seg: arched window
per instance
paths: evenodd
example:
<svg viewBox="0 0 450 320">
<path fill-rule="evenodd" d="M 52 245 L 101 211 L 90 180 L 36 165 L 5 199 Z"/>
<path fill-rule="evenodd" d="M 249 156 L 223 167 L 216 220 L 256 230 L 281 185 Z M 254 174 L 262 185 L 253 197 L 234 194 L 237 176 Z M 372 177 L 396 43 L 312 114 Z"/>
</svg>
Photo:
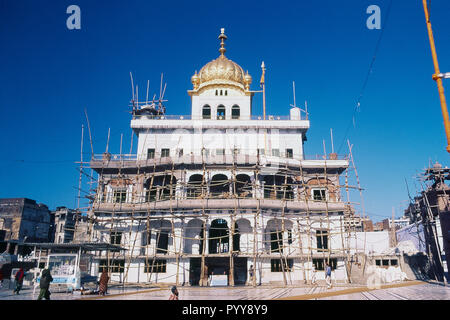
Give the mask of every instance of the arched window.
<svg viewBox="0 0 450 320">
<path fill-rule="evenodd" d="M 251 180 L 249 176 L 245 174 L 239 174 L 236 176 L 236 180 L 234 186 L 235 191 L 235 195 L 239 198 L 251 198 L 252 196 L 252 187 Z"/>
<path fill-rule="evenodd" d="M 211 119 L 211 107 L 208 105 L 204 105 L 206 106 L 203 106 L 202 114 L 202 118 L 205 119 Z"/>
<path fill-rule="evenodd" d="M 217 119 L 220 120 L 225 120 L 226 113 L 225 110 L 225 106 L 221 105 L 220 104 L 217 108 Z"/>
<path fill-rule="evenodd" d="M 228 225 L 226 220 L 222 219 L 214 219 L 211 223 L 209 230 L 209 253 L 211 254 L 220 253 L 224 253 L 229 252 L 229 230 Z"/>
<path fill-rule="evenodd" d="M 225 90 L 225 96 L 227 96 L 227 90 Z"/>
<path fill-rule="evenodd" d="M 240 107 L 238 105 L 234 105 L 232 108 L 232 119 L 239 119 L 240 117 Z"/>
<path fill-rule="evenodd" d="M 293 182 L 290 177 L 285 178 L 280 172 L 275 175 L 271 175 L 265 176 L 264 181 L 264 198 L 273 199 L 290 199 L 290 200 L 294 199 L 294 196 L 292 188 Z"/>
<path fill-rule="evenodd" d="M 227 198 L 230 190 L 229 187 L 229 181 L 227 176 L 222 174 L 217 174 L 212 177 L 210 184 L 210 194 L 212 197 L 221 198 Z"/>
<path fill-rule="evenodd" d="M 223 95 L 223 91 L 221 89 L 220 91 L 220 95 L 222 96 Z"/>
<path fill-rule="evenodd" d="M 189 181 L 187 185 L 187 195 L 188 199 L 192 199 L 199 198 L 203 195 L 206 194 L 206 186 L 204 186 L 203 176 L 199 174 L 193 174 L 189 179 Z"/>
<path fill-rule="evenodd" d="M 146 202 L 151 202 L 161 200 L 175 199 L 176 185 L 177 181 L 175 177 L 168 175 L 162 176 L 154 176 L 153 178 L 149 178 L 144 185 L 146 192 Z"/>
<path fill-rule="evenodd" d="M 215 93 L 216 96 L 218 96 L 218 90 L 216 90 Z"/>
</svg>

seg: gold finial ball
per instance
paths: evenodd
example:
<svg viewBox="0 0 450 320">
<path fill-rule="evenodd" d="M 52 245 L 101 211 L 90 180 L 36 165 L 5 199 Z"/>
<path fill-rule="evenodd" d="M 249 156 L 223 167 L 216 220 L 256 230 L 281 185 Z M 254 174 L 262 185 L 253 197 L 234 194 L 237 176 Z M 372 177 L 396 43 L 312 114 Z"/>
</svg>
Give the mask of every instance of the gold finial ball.
<svg viewBox="0 0 450 320">
<path fill-rule="evenodd" d="M 246 83 L 251 84 L 252 82 L 252 77 L 248 74 L 248 70 L 244 78 L 244 79 Z"/>
<path fill-rule="evenodd" d="M 244 77 L 244 81 L 246 90 L 250 90 L 250 85 L 252 82 L 252 77 L 248 74 L 248 70 L 246 74 Z"/>
<path fill-rule="evenodd" d="M 197 89 L 198 89 L 199 84 L 200 82 L 200 78 L 197 74 L 197 72 L 191 77 L 191 81 L 194 86 L 195 91 Z"/>
</svg>

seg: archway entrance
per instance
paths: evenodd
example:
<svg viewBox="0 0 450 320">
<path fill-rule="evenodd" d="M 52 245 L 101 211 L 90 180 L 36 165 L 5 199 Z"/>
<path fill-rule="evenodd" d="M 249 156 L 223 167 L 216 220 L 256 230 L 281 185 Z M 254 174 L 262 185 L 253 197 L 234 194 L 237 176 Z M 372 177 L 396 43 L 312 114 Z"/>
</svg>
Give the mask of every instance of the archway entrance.
<svg viewBox="0 0 450 320">
<path fill-rule="evenodd" d="M 228 228 L 227 221 L 223 219 L 217 219 L 213 220 L 209 229 L 209 254 L 225 253 L 229 252 L 229 232 Z"/>
</svg>

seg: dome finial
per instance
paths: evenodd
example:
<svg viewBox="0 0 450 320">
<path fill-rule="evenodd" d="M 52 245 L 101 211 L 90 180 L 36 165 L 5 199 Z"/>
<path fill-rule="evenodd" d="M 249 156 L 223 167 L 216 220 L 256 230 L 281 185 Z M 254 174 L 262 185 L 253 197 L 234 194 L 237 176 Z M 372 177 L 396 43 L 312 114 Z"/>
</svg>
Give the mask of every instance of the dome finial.
<svg viewBox="0 0 450 320">
<path fill-rule="evenodd" d="M 221 56 L 224 56 L 225 51 L 226 53 L 225 45 L 225 41 L 227 38 L 227 36 L 225 34 L 225 29 L 223 28 L 221 28 L 221 34 L 219 36 L 220 41 L 221 39 L 221 44 L 220 42 L 221 47 L 220 47 L 219 51 L 221 54 Z"/>
</svg>

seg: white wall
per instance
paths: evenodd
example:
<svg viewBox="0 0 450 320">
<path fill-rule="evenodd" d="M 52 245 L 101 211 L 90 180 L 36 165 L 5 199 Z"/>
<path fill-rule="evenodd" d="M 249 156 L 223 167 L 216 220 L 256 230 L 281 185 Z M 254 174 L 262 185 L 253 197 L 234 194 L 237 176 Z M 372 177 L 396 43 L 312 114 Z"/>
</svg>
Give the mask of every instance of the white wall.
<svg viewBox="0 0 450 320">
<path fill-rule="evenodd" d="M 238 105 L 240 108 L 240 119 L 245 120 L 250 119 L 251 113 L 251 95 L 245 95 L 242 91 L 228 87 L 222 86 L 218 86 L 202 91 L 201 94 L 192 96 L 192 115 L 194 119 L 202 119 L 202 110 L 204 105 L 209 105 L 211 108 L 211 119 L 217 119 L 217 107 L 221 105 L 225 106 L 226 112 L 226 119 L 231 119 L 231 109 L 233 105 Z M 227 96 L 214 95 L 216 90 L 222 90 L 223 93 L 227 89 Z"/>
<path fill-rule="evenodd" d="M 257 155 L 257 149 L 266 149 L 268 156 L 272 154 L 272 149 L 279 149 L 280 156 L 284 157 L 287 149 L 293 149 L 293 159 L 300 159 L 303 154 L 302 133 L 294 129 L 290 130 L 269 129 L 269 132 L 265 135 L 264 130 L 248 129 L 211 129 L 201 130 L 187 129 L 152 129 L 148 130 L 142 130 L 139 135 L 138 152 L 139 159 L 143 160 L 147 159 L 147 149 L 155 149 L 155 158 L 159 158 L 161 154 L 161 149 L 170 149 L 170 156 L 175 157 L 177 149 L 183 149 L 183 154 L 188 155 L 192 153 L 195 155 L 201 155 L 201 151 L 203 147 L 210 150 L 210 154 L 216 154 L 216 149 L 225 149 L 226 154 L 232 154 L 233 148 L 240 149 L 240 154 L 244 154 Z"/>
<path fill-rule="evenodd" d="M 380 231 L 378 232 L 355 232 L 350 234 L 350 239 L 349 243 L 351 252 L 355 254 L 355 251 L 368 254 L 371 253 L 376 254 L 380 254 L 390 249 L 389 231 Z"/>
</svg>

